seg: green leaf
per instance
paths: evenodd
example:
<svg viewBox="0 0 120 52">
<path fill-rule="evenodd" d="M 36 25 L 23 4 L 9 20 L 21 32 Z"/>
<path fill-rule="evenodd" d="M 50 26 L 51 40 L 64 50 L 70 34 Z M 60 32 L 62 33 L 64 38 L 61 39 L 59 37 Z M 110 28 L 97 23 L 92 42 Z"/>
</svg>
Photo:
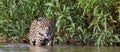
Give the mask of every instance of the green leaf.
<svg viewBox="0 0 120 52">
<path fill-rule="evenodd" d="M 55 7 L 54 6 L 54 4 L 49 2 L 44 4 L 47 6 Z"/>
<path fill-rule="evenodd" d="M 116 36 L 115 34 L 114 38 L 119 42 L 120 42 L 120 39 L 117 34 Z"/>
<path fill-rule="evenodd" d="M 97 40 L 97 46 L 99 46 L 101 42 L 103 34 L 102 36 L 101 34 Z"/>
</svg>

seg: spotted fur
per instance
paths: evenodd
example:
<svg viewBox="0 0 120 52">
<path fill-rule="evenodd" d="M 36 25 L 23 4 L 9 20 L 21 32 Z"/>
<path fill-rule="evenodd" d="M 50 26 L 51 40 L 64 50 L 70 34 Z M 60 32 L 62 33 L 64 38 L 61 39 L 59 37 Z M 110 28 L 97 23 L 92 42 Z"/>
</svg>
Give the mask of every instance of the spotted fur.
<svg viewBox="0 0 120 52">
<path fill-rule="evenodd" d="M 41 45 L 39 46 L 44 45 L 52 46 L 53 44 L 53 37 L 55 33 L 55 19 L 51 19 L 53 20 L 49 19 L 40 17 L 36 19 L 32 22 L 30 29 L 30 33 L 29 36 L 30 44 L 33 45 L 37 45 L 35 46 Z"/>
</svg>

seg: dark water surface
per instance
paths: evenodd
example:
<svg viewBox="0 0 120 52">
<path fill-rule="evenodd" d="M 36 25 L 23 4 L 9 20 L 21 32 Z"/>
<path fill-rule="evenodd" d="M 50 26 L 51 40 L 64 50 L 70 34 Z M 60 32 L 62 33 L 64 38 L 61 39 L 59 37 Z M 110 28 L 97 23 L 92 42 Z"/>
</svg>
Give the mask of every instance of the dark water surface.
<svg viewBox="0 0 120 52">
<path fill-rule="evenodd" d="M 84 47 L 80 46 L 75 46 L 61 45 L 55 45 L 52 47 L 41 47 L 35 46 L 31 46 L 28 44 L 14 43 L 15 44 L 11 43 L 13 44 L 8 43 L 10 44 L 6 43 L 0 43 L 0 52 L 120 52 L 120 47 L 101 47 L 87 46 L 82 46 Z"/>
</svg>

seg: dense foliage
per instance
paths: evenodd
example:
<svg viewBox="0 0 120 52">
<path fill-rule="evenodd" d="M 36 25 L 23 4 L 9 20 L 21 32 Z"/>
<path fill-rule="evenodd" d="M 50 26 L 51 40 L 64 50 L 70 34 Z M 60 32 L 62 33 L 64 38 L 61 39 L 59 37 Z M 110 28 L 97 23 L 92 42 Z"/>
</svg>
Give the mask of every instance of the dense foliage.
<svg viewBox="0 0 120 52">
<path fill-rule="evenodd" d="M 52 18 L 56 18 L 57 20 L 56 25 L 56 29 L 55 42 L 58 43 L 65 43 L 70 42 L 68 43 L 75 42 L 81 42 L 85 45 L 90 45 L 88 44 L 92 43 L 95 45 L 113 45 L 118 42 L 120 42 L 120 1 L 118 0 L 0 0 L 0 35 L 1 37 L 5 37 L 7 40 L 11 40 L 20 41 L 27 40 L 27 35 L 29 31 L 29 27 L 32 20 L 33 22 L 34 16 L 38 16 Z"/>
</svg>

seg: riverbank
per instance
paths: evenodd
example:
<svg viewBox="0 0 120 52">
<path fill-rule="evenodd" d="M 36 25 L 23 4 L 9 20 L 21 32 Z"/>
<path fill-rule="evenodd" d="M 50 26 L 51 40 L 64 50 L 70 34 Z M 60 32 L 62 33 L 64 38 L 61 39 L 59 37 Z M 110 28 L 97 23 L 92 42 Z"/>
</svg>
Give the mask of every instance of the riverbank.
<svg viewBox="0 0 120 52">
<path fill-rule="evenodd" d="M 1 40 L 0 41 L 3 42 L 9 42 L 7 43 L 14 42 L 12 43 L 17 42 L 25 43 L 30 41 L 26 37 L 29 32 L 29 28 L 31 24 L 31 23 L 35 18 L 35 16 L 45 17 L 50 19 L 55 18 L 56 18 L 56 26 L 55 39 L 54 39 L 56 44 L 67 44 L 80 45 L 103 46 L 114 46 L 119 45 L 120 39 L 120 1 L 118 0 L 81 0 L 44 0 L 0 0 L 0 33 L 2 33 L 5 35 L 0 35 Z"/>
<path fill-rule="evenodd" d="M 54 43 L 59 45 L 60 44 L 72 45 L 83 46 L 95 46 L 95 42 L 93 41 L 87 42 L 89 43 L 85 43 L 82 41 L 76 41 L 72 39 L 71 39 L 67 40 L 67 41 L 62 43 L 58 43 L 54 42 Z M 24 43 L 29 44 L 29 40 L 23 40 L 19 41 L 14 39 L 11 39 L 11 40 L 4 37 L 0 37 L 0 43 Z M 120 46 L 120 42 L 113 42 L 113 45 L 112 46 Z M 110 46 L 112 45 L 106 44 L 102 45 L 99 46 Z"/>
<path fill-rule="evenodd" d="M 65 45 L 55 45 L 52 47 L 47 47 L 41 46 L 43 47 L 37 46 L 30 46 L 29 44 L 19 43 L 0 43 L 0 52 L 81 52 L 79 51 L 84 52 L 120 52 L 119 49 L 120 51 L 120 47 L 112 46 L 107 47 L 101 46 L 102 47 L 96 46 L 79 46 Z"/>
</svg>

